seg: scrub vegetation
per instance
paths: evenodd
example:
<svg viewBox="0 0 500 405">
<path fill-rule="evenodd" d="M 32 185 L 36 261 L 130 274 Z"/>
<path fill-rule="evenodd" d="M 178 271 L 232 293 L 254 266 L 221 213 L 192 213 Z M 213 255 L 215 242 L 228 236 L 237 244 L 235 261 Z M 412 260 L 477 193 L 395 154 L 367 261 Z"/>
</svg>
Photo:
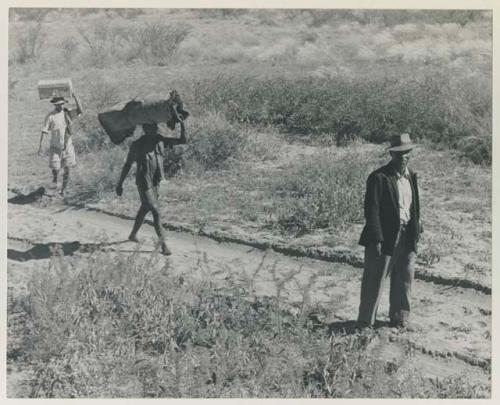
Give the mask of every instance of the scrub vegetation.
<svg viewBox="0 0 500 405">
<path fill-rule="evenodd" d="M 120 214 L 135 215 L 139 200 L 132 180 L 127 181 L 123 198 L 113 194 L 131 139 L 114 146 L 97 122 L 96 114 L 130 98 L 178 90 L 191 117 L 186 121 L 188 144 L 171 149 L 166 164 L 167 183 L 160 190 L 160 205 L 168 222 L 306 248 L 344 248 L 361 255 L 357 241 L 363 222 L 363 199 L 367 174 L 388 160 L 386 144 L 393 133 L 409 132 L 417 144 L 409 164 L 418 173 L 424 229 L 418 260 L 428 274 L 465 279 L 491 287 L 492 38 L 492 16 L 490 12 L 459 10 L 434 11 L 348 10 L 9 9 L 9 188 L 34 189 L 51 181 L 46 160 L 35 156 L 41 123 L 51 106 L 36 95 L 37 80 L 70 77 L 85 110 L 76 123 L 74 141 L 78 163 L 66 202 L 91 204 Z M 311 326 L 304 318 L 276 305 L 276 296 L 266 300 L 254 296 L 248 286 L 206 287 L 206 283 L 176 279 L 165 269 L 151 269 L 138 258 L 131 263 L 96 255 L 93 264 L 55 266 L 50 274 L 40 272 L 25 295 L 12 305 L 28 314 L 29 326 L 23 359 L 32 364 L 36 376 L 30 383 L 32 397 L 134 396 L 171 397 L 367 397 L 484 397 L 487 392 L 464 381 L 430 381 L 420 376 L 400 380 L 371 358 L 360 356 L 364 335 L 332 335 Z"/>
</svg>

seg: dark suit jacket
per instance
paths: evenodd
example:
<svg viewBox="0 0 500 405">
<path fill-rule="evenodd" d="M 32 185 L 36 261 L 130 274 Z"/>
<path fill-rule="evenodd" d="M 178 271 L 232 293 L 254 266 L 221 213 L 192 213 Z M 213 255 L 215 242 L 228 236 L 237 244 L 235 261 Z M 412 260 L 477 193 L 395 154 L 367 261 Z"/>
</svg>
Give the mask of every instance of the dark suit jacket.
<svg viewBox="0 0 500 405">
<path fill-rule="evenodd" d="M 364 213 L 366 222 L 359 241 L 360 245 L 367 246 L 371 244 L 382 243 L 382 253 L 388 255 L 392 255 L 397 235 L 400 225 L 399 200 L 397 184 L 397 177 L 396 172 L 391 162 L 371 173 L 368 178 L 364 204 Z M 411 218 L 408 224 L 408 229 L 411 250 L 416 251 L 416 247 L 421 229 L 420 226 L 420 213 L 419 198 L 416 174 L 410 170 L 410 181 L 412 192 Z"/>
</svg>

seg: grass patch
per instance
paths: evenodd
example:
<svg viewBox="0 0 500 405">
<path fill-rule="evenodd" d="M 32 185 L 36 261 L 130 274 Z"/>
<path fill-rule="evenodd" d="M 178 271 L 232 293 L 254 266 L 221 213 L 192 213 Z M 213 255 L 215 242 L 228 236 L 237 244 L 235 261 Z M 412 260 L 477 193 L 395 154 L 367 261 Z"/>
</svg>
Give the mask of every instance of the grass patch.
<svg viewBox="0 0 500 405">
<path fill-rule="evenodd" d="M 331 227 L 341 229 L 345 229 L 354 223 L 362 222 L 362 206 L 364 195 L 367 174 L 374 168 L 374 161 L 366 156 L 361 157 L 357 151 L 339 152 L 338 150 L 318 153 L 303 159 L 300 165 L 292 164 L 279 176 L 272 183 L 269 192 L 273 199 L 273 203 L 270 214 L 271 222 L 276 225 L 284 232 L 301 233 L 309 232 L 314 229 Z"/>
<path fill-rule="evenodd" d="M 266 298 L 256 296 L 251 279 L 241 282 L 231 281 L 222 288 L 205 272 L 204 255 L 200 255 L 200 267 L 190 274 L 175 275 L 175 269 L 154 254 L 149 257 L 116 255 L 94 253 L 87 259 L 62 259 L 55 253 L 48 270 L 34 273 L 26 295 L 9 301 L 9 312 L 23 312 L 27 318 L 21 353 L 16 353 L 16 358 L 34 369 L 34 377 L 28 382 L 31 389 L 27 396 L 36 398 L 161 397 L 414 397 L 422 398 L 449 397 L 487 397 L 488 389 L 460 378 L 428 380 L 419 375 L 412 365 L 410 349 L 406 355 L 407 366 L 396 365 L 371 358 L 365 352 L 371 339 L 369 334 L 331 334 L 308 319 L 310 309 L 305 302 L 299 305 L 300 311 L 288 311 L 278 295 Z"/>
<path fill-rule="evenodd" d="M 104 193 L 114 191 L 117 184 L 120 173 L 126 158 L 127 152 L 125 148 L 115 147 L 104 150 L 98 153 L 89 153 L 85 155 L 85 165 L 79 165 L 74 172 L 75 176 L 74 183 L 77 190 L 75 197 L 79 199 L 79 192 L 82 192 L 87 198 L 98 199 L 102 197 Z"/>
</svg>

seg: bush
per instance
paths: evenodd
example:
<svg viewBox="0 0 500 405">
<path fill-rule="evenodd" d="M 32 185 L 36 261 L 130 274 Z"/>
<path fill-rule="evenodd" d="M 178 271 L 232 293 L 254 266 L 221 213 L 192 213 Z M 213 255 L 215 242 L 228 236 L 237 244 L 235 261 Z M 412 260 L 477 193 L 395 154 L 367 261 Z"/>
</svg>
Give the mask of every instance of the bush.
<svg viewBox="0 0 500 405">
<path fill-rule="evenodd" d="M 40 55 L 40 52 L 45 43 L 46 35 L 43 29 L 43 23 L 41 19 L 37 22 L 32 22 L 28 24 L 26 29 L 22 32 L 18 33 L 17 38 L 16 62 L 23 64 L 37 60 Z"/>
<path fill-rule="evenodd" d="M 180 173 L 185 165 L 185 149 L 181 147 L 173 147 L 172 149 L 168 148 L 165 152 L 164 167 L 164 173 L 167 178 L 171 178 Z"/>
<path fill-rule="evenodd" d="M 78 200 L 84 195 L 87 199 L 100 199 L 104 193 L 114 191 L 118 181 L 120 173 L 126 158 L 127 152 L 125 147 L 115 146 L 95 153 L 90 153 L 85 156 L 85 165 L 78 165 L 76 170 L 75 183 L 78 191 L 82 191 L 80 196 L 78 192 L 73 196 Z"/>
<path fill-rule="evenodd" d="M 246 138 L 242 128 L 227 122 L 223 116 L 219 114 L 212 113 L 193 120 L 191 124 L 190 137 L 187 151 L 189 159 L 193 160 L 204 169 L 219 169 L 226 168 L 232 159 L 237 159 L 241 151 L 245 146 Z"/>
<path fill-rule="evenodd" d="M 427 140 L 447 147 L 458 148 L 461 140 L 471 136 L 488 140 L 491 136 L 491 97 L 485 97 L 484 93 L 463 85 L 460 81 L 438 72 L 433 72 L 426 75 L 399 79 L 384 77 L 360 77 L 356 81 L 344 76 L 326 79 L 310 78 L 287 79 L 283 78 L 261 79 L 253 77 L 237 78 L 220 76 L 215 78 L 194 83 L 192 92 L 195 108 L 211 110 L 223 114 L 229 121 L 254 125 L 269 125 L 291 134 L 309 135 L 319 138 L 326 134 L 335 138 L 337 145 L 341 146 L 357 139 L 379 143 L 387 141 L 393 133 L 410 132 L 415 140 Z M 485 142 L 478 154 L 486 156 L 492 151 Z M 491 93 L 487 78 L 482 89 Z"/>
<path fill-rule="evenodd" d="M 276 178 L 269 191 L 273 199 L 270 218 L 271 224 L 278 226 L 282 231 L 299 234 L 319 228 L 332 227 L 336 229 L 346 229 L 354 223 L 362 222 L 363 202 L 366 179 L 369 172 L 374 167 L 374 163 L 365 157 L 359 156 L 356 151 L 342 154 L 329 151 L 312 156 L 303 161 L 300 165 L 292 164 L 283 175 Z"/>
<path fill-rule="evenodd" d="M 188 35 L 191 29 L 186 25 L 173 25 L 157 21 L 150 23 L 146 23 L 144 27 L 137 28 L 128 39 L 130 48 L 128 58 L 130 60 L 139 59 L 148 64 L 153 64 L 163 66 L 167 65 L 178 50 L 180 45 Z"/>
<path fill-rule="evenodd" d="M 457 146 L 459 150 L 463 155 L 474 163 L 479 164 L 484 164 L 491 165 L 492 161 L 492 139 L 490 138 L 469 136 L 470 137 L 465 137 L 459 140 Z"/>
<path fill-rule="evenodd" d="M 73 63 L 73 59 L 78 49 L 78 43 L 75 39 L 71 37 L 67 37 L 62 40 L 59 46 L 60 51 L 64 61 L 68 64 L 72 64 Z"/>
<path fill-rule="evenodd" d="M 120 25 L 114 24 L 103 18 L 99 18 L 85 26 L 81 26 L 78 28 L 78 32 L 88 48 L 88 57 L 86 60 L 90 66 L 101 68 L 105 67 L 113 57 L 117 55 L 120 46 L 124 44 L 126 32 Z"/>
</svg>

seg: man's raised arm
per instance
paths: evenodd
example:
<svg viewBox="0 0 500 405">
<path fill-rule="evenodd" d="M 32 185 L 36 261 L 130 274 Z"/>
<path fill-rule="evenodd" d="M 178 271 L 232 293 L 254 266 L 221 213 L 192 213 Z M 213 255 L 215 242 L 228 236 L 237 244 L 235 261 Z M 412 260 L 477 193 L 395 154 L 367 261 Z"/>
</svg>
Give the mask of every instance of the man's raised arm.
<svg viewBox="0 0 500 405">
<path fill-rule="evenodd" d="M 186 144 L 187 140 L 185 132 L 185 125 L 183 121 L 181 119 L 180 123 L 181 133 L 179 138 L 170 138 L 164 137 L 163 140 L 165 146 L 171 146 L 175 145 Z"/>
</svg>

